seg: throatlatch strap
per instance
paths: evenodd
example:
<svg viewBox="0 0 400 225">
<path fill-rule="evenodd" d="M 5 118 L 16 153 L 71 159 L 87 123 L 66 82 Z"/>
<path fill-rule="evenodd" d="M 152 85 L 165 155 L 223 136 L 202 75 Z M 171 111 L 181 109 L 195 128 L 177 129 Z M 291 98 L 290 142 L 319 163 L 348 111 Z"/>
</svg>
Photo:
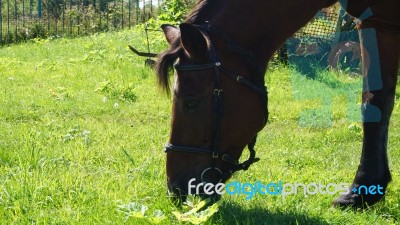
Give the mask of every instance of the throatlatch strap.
<svg viewBox="0 0 400 225">
<path fill-rule="evenodd" d="M 230 157 L 229 155 L 225 154 L 222 156 L 222 160 L 230 163 L 234 165 L 234 167 L 231 171 L 231 173 L 241 170 L 248 170 L 249 167 L 254 163 L 258 162 L 260 159 L 261 158 L 256 158 L 256 153 L 254 148 L 256 143 L 257 136 L 256 135 L 248 145 L 248 147 L 250 154 L 249 158 L 245 161 L 241 163 L 239 163 L 239 161 Z"/>
<path fill-rule="evenodd" d="M 250 154 L 249 159 L 245 161 L 239 165 L 241 170 L 246 170 L 254 163 L 259 161 L 261 159 L 254 156 L 256 156 L 255 147 L 254 149 L 256 142 L 257 138 L 257 134 L 253 139 L 248 145 L 248 147 Z"/>
</svg>

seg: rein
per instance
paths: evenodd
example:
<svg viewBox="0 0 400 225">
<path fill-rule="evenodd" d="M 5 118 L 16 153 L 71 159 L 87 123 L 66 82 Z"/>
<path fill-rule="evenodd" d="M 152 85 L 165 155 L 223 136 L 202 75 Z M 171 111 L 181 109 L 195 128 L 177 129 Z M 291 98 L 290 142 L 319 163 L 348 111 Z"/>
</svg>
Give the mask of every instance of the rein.
<svg viewBox="0 0 400 225">
<path fill-rule="evenodd" d="M 185 65 L 175 64 L 174 67 L 176 71 L 189 71 L 214 70 L 215 76 L 215 81 L 213 95 L 213 105 L 214 117 L 212 125 L 212 131 L 211 144 L 208 149 L 204 148 L 174 145 L 170 143 L 165 146 L 165 152 L 180 152 L 202 154 L 210 155 L 213 160 L 212 166 L 204 170 L 201 175 L 201 180 L 205 182 L 204 175 L 209 171 L 214 170 L 221 174 L 221 180 L 227 179 L 232 174 L 237 171 L 246 170 L 254 163 L 259 161 L 260 159 L 255 157 L 256 153 L 254 148 L 256 143 L 257 135 L 247 144 L 250 155 L 248 159 L 241 163 L 228 154 L 220 152 L 220 127 L 223 114 L 223 90 L 221 86 L 221 73 L 231 78 L 240 84 L 244 85 L 259 94 L 264 108 L 264 125 L 266 124 L 268 115 L 267 106 L 268 99 L 266 87 L 252 82 L 239 75 L 237 75 L 224 67 L 218 59 L 215 48 L 212 43 L 208 33 L 214 32 L 220 35 L 227 43 L 230 51 L 244 55 L 253 66 L 255 71 L 259 74 L 262 72 L 259 68 L 252 53 L 252 52 L 237 45 L 221 31 L 207 22 L 202 25 L 196 25 L 209 42 L 209 46 L 208 51 L 211 62 L 205 64 Z M 216 160 L 219 159 L 232 165 L 232 166 L 228 173 L 224 173 L 216 167 Z"/>
</svg>

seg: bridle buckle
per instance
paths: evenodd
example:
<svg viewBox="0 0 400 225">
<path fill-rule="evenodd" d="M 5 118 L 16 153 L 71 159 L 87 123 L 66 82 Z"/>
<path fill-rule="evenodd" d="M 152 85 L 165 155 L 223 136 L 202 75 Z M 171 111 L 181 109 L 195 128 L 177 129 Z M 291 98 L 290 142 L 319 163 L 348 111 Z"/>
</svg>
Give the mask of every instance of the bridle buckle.
<svg viewBox="0 0 400 225">
<path fill-rule="evenodd" d="M 216 159 L 217 158 L 219 157 L 219 154 L 215 152 L 212 152 L 212 158 Z"/>
<path fill-rule="evenodd" d="M 223 91 L 222 89 L 214 89 L 214 95 L 220 96 Z"/>
</svg>

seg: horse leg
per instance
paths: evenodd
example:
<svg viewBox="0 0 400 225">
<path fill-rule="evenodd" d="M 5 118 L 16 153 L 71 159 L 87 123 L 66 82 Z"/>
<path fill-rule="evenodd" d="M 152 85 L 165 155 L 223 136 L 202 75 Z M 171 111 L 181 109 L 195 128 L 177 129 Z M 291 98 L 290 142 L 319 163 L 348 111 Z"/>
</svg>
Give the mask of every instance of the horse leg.
<svg viewBox="0 0 400 225">
<path fill-rule="evenodd" d="M 364 66 L 364 75 L 362 100 L 363 130 L 364 134 L 361 160 L 353 182 L 351 186 L 348 194 L 344 194 L 333 202 L 334 206 L 344 207 L 351 206 L 355 208 L 364 207 L 368 205 L 372 205 L 384 198 L 384 195 L 388 184 L 391 180 L 391 175 L 389 169 L 387 154 L 388 132 L 389 122 L 394 104 L 396 83 L 400 60 L 400 36 L 386 33 L 369 28 L 359 30 L 362 49 L 362 58 Z M 373 185 L 382 187 L 380 194 L 375 188 L 375 194 L 368 193 L 358 188 L 363 185 L 368 188 Z"/>
</svg>

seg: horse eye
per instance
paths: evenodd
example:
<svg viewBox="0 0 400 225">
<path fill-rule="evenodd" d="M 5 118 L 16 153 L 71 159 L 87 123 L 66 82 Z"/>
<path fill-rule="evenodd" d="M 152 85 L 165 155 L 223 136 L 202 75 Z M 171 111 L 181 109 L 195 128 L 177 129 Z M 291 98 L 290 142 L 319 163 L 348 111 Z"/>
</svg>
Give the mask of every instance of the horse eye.
<svg viewBox="0 0 400 225">
<path fill-rule="evenodd" d="M 191 108 L 195 107 L 198 103 L 198 100 L 192 99 L 188 99 L 190 100 L 186 100 L 185 105 L 187 108 Z"/>
</svg>

